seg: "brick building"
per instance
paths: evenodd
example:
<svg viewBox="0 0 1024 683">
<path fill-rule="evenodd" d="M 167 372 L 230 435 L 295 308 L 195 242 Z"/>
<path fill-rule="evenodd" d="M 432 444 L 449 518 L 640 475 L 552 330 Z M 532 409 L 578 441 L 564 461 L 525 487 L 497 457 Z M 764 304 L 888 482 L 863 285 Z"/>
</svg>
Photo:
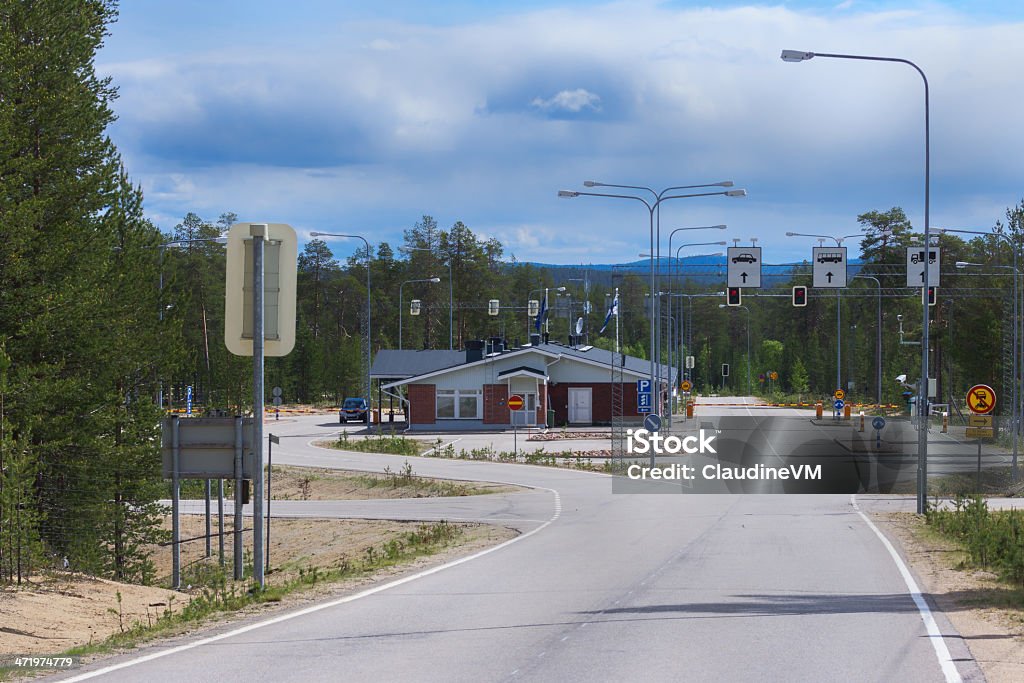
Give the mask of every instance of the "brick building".
<svg viewBox="0 0 1024 683">
<path fill-rule="evenodd" d="M 466 351 L 382 351 L 377 353 L 370 375 L 378 380 L 381 398 L 386 402 L 390 398 L 406 406 L 410 429 L 439 431 L 454 430 L 504 429 L 512 426 L 514 419 L 519 426 L 541 426 L 546 423 L 548 409 L 553 410 L 553 425 L 592 425 L 611 424 L 613 362 L 620 362 L 624 418 L 639 422 L 643 416 L 637 406 L 637 381 L 649 378 L 649 361 L 588 346 L 568 346 L 556 342 L 542 343 L 507 349 L 499 339 L 488 342 L 470 342 Z M 510 411 L 506 401 L 513 394 L 521 396 L 526 404 L 522 411 Z M 660 366 L 664 377 L 675 376 L 666 366 Z"/>
</svg>

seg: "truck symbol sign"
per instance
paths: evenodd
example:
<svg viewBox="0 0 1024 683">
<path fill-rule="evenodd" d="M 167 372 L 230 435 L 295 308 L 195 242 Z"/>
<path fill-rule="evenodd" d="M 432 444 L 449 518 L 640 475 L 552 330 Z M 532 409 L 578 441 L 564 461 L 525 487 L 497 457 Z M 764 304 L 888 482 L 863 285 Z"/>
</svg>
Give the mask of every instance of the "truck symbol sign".
<svg viewBox="0 0 1024 683">
<path fill-rule="evenodd" d="M 912 253 L 910 257 L 911 263 L 916 264 L 924 262 L 925 255 L 923 250 L 916 252 Z M 929 251 L 928 257 L 930 264 L 935 264 L 937 256 L 937 252 L 933 251 Z"/>
</svg>

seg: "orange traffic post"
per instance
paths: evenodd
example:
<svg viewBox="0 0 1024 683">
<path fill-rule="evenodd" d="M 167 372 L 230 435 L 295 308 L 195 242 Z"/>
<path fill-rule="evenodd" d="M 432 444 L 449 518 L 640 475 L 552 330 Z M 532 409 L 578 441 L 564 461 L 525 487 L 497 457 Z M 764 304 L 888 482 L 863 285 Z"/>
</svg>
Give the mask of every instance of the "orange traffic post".
<svg viewBox="0 0 1024 683">
<path fill-rule="evenodd" d="M 686 418 L 693 418 L 694 408 L 694 404 L 690 401 L 686 406 Z"/>
<path fill-rule="evenodd" d="M 942 412 L 942 426 L 941 433 L 948 433 L 949 417 L 949 412 Z"/>
<path fill-rule="evenodd" d="M 865 415 L 863 411 L 861 411 L 859 416 L 860 418 L 859 429 L 860 433 L 865 431 Z"/>
<path fill-rule="evenodd" d="M 844 417 L 843 419 L 847 420 L 851 419 L 852 408 L 852 404 L 844 404 Z"/>
<path fill-rule="evenodd" d="M 822 402 L 818 402 L 815 404 L 816 412 L 816 419 L 822 419 L 823 415 L 823 406 Z"/>
</svg>

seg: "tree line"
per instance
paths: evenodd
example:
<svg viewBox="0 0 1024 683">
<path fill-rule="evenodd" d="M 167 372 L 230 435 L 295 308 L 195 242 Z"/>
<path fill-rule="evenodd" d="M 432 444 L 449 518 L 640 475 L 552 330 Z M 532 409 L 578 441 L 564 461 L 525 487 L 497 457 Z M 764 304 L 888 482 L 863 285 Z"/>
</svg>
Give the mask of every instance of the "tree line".
<svg viewBox="0 0 1024 683">
<path fill-rule="evenodd" d="M 189 213 L 166 234 L 145 217 L 141 188 L 133 184 L 108 133 L 117 88 L 95 73 L 94 58 L 117 11 L 109 0 L 52 0 L 29 3 L 5 1 L 0 12 L 0 449 L 0 582 L 22 581 L 40 568 L 55 565 L 125 580 L 148 581 L 155 577 L 145 549 L 161 539 L 159 422 L 165 409 L 182 408 L 190 386 L 196 411 L 251 411 L 251 361 L 228 354 L 224 342 L 224 249 L 217 241 L 237 218 L 229 209 L 215 218 Z M 495 336 L 523 344 L 536 329 L 527 304 L 548 294 L 552 338 L 564 342 L 582 317 L 585 343 L 613 349 L 615 324 L 599 335 L 613 291 L 619 292 L 618 331 L 621 351 L 647 359 L 651 319 L 646 272 L 554 269 L 518 262 L 497 239 L 481 237 L 460 221 L 444 229 L 426 214 L 405 230 L 400 244 L 326 237 L 307 241 L 299 254 L 296 346 L 290 356 L 267 359 L 266 389 L 281 386 L 286 402 L 333 406 L 364 391 L 366 354 L 383 349 L 462 349 L 467 340 Z M 901 402 L 904 390 L 893 377 L 919 368 L 921 296 L 904 282 L 904 249 L 920 237 L 900 207 L 860 215 L 862 263 L 842 296 L 814 290 L 806 308 L 793 308 L 787 294 L 793 284 L 810 284 L 810 264 L 798 264 L 760 292 L 745 292 L 745 309 L 722 309 L 724 277 L 715 271 L 666 277 L 665 331 L 673 329 L 674 344 L 664 343 L 662 360 L 695 357 L 690 377 L 699 392 L 749 393 L 773 392 L 820 398 L 831 394 L 838 379 L 854 399 L 872 403 L 877 394 L 877 339 L 881 331 L 882 402 Z M 943 271 L 938 304 L 933 310 L 931 357 L 942 401 L 953 400 L 972 383 L 985 382 L 1007 397 L 1013 384 L 1014 252 L 1021 250 L 1024 210 L 1019 204 L 992 227 L 996 237 L 941 236 Z M 956 261 L 985 264 L 981 267 L 952 268 Z M 488 303 L 499 300 L 498 315 L 489 315 Z"/>
</svg>

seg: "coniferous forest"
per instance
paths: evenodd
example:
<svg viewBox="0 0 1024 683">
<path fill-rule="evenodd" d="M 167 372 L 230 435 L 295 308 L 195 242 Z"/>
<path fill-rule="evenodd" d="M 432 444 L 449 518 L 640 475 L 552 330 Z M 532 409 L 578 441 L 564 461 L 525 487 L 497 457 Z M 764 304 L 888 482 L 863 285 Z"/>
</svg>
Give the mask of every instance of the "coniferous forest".
<svg viewBox="0 0 1024 683">
<path fill-rule="evenodd" d="M 217 241 L 237 218 L 229 205 L 217 216 L 186 215 L 166 232 L 147 220 L 143 196 L 109 136 L 117 85 L 96 71 L 94 61 L 118 10 L 111 0 L 0 0 L 0 507 L 0 582 L 16 582 L 43 567 L 65 563 L 87 573 L 133 581 L 150 581 L 154 569 L 142 548 L 160 539 L 158 500 L 166 494 L 160 471 L 159 424 L 163 408 L 181 408 L 190 386 L 196 412 L 251 410 L 252 360 L 230 355 L 223 344 L 225 251 Z M 612 291 L 618 290 L 621 350 L 646 359 L 650 332 L 649 287 L 645 268 L 548 267 L 518 262 L 497 239 L 485 239 L 459 221 L 445 228 L 429 215 L 411 218 L 400 244 L 370 239 L 369 253 L 360 240 L 323 238 L 299 244 L 297 342 L 290 356 L 266 359 L 266 388 L 282 387 L 285 403 L 331 406 L 364 392 L 367 314 L 372 322 L 370 352 L 400 347 L 411 349 L 461 349 L 466 340 L 495 336 L 526 344 L 534 326 L 526 307 L 548 287 L 566 289 L 549 293 L 552 338 L 564 341 L 577 318 L 585 317 L 586 343 L 612 349 L 614 325 L 599 336 Z M 903 388 L 893 379 L 901 373 L 916 379 L 920 365 L 921 292 L 905 286 L 905 248 L 921 238 L 901 208 L 863 208 L 861 241 L 848 243 L 861 259 L 842 295 L 814 289 L 805 309 L 791 306 L 791 286 L 811 284 L 809 262 L 775 271 L 760 292 L 744 292 L 743 309 L 723 309 L 724 274 L 721 266 L 671 267 L 662 276 L 663 358 L 693 355 L 692 379 L 698 392 L 824 398 L 841 383 L 855 401 L 903 404 Z M 938 402 L 956 403 L 972 383 L 984 382 L 1007 396 L 1014 381 L 1014 253 L 1022 247 L 1024 204 L 991 218 L 994 237 L 942 234 L 943 276 L 932 320 L 931 362 L 938 382 Z M 488 315 L 488 301 L 500 300 L 499 316 Z M 421 301 L 419 316 L 408 314 L 411 300 Z"/>
</svg>

